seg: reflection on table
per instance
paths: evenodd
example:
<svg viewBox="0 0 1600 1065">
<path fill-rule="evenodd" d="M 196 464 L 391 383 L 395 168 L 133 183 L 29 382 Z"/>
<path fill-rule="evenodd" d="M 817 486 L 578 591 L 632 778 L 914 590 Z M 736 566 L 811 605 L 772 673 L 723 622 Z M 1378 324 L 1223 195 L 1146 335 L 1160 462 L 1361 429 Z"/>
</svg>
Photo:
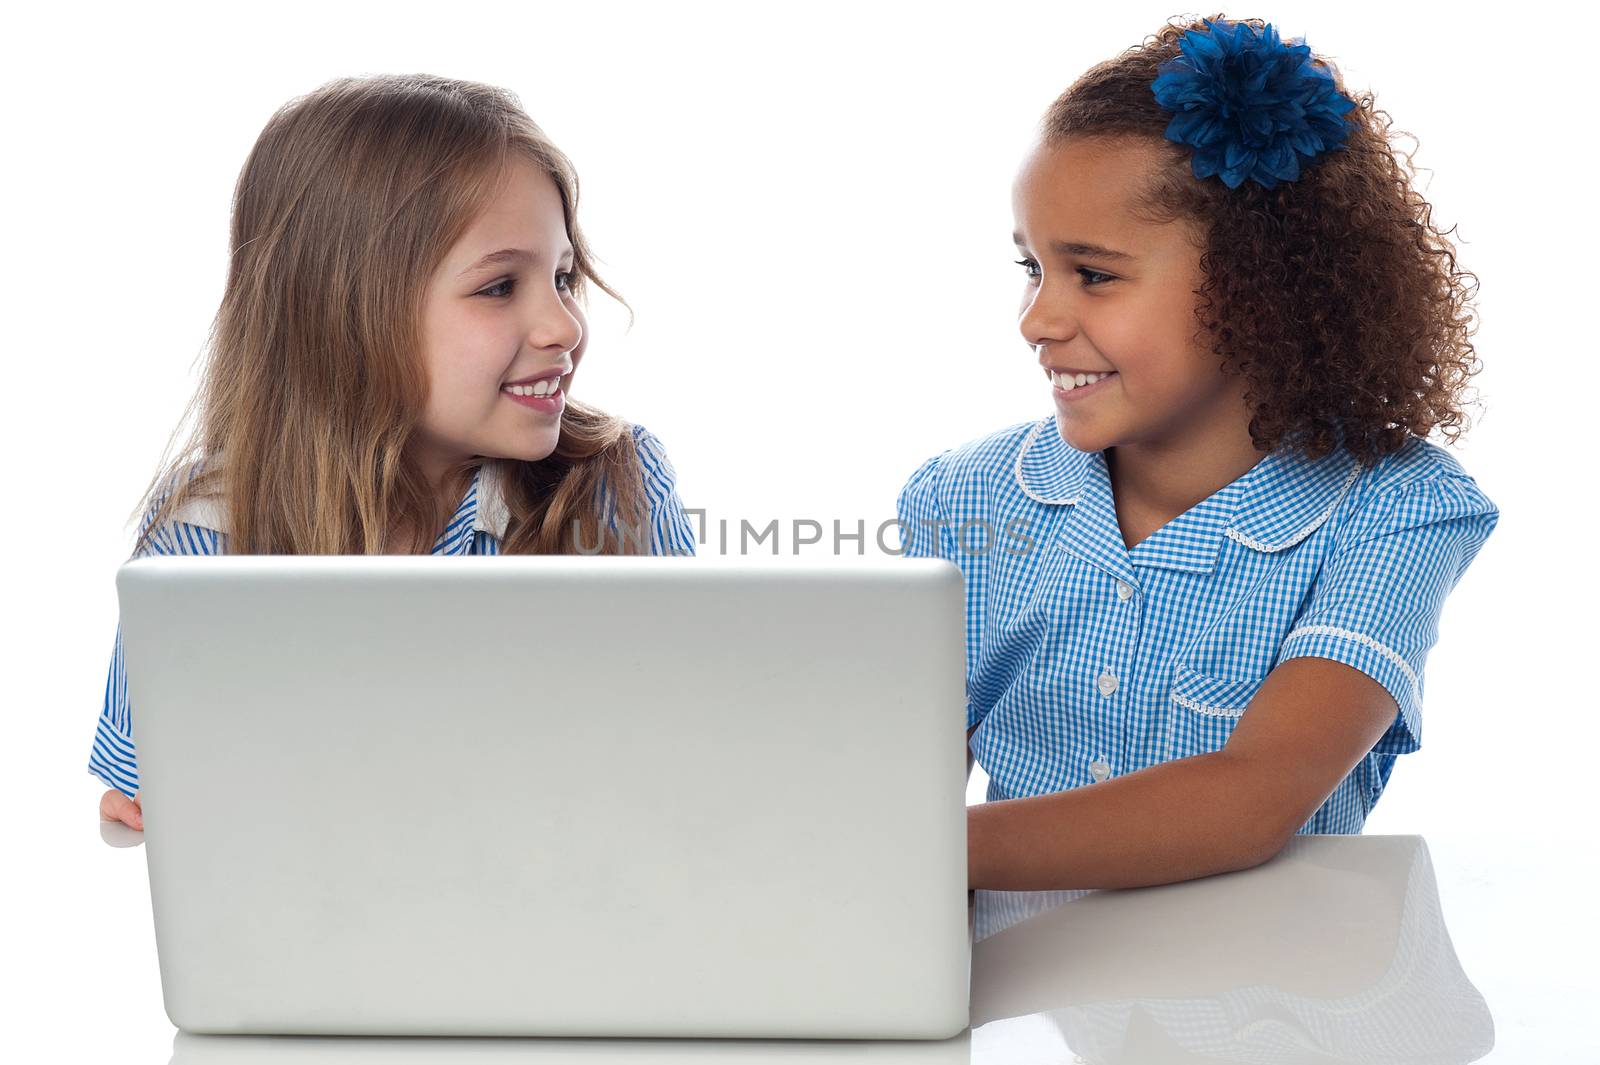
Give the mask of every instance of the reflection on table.
<svg viewBox="0 0 1600 1065">
<path fill-rule="evenodd" d="M 1237 1062 L 1292 1063 L 1465 1063 L 1483 1057 L 1494 1045 L 1493 1023 L 1484 1001 L 1460 967 L 1444 924 L 1433 870 L 1424 841 L 1417 837 L 1323 837 L 1298 837 L 1280 857 L 1254 870 L 1181 884 L 1126 892 L 980 893 L 973 967 L 973 1061 L 1010 1061 L 1008 1030 L 1024 1035 L 1037 1052 L 1042 1023 L 1059 1032 L 1060 1046 L 1093 1063 Z"/>
<path fill-rule="evenodd" d="M 575 1060 L 591 1065 L 698 1062 L 863 1065 L 944 1065 L 1082 1060 L 1093 1063 L 1259 1062 L 1274 1065 L 1358 1063 L 1467 1063 L 1483 1057 L 1494 1045 L 1493 1021 L 1483 1000 L 1460 967 L 1446 930 L 1427 848 L 1419 837 L 1299 837 L 1277 858 L 1254 870 L 1175 885 L 1121 892 L 976 893 L 971 1033 L 946 1042 L 812 1042 L 519 1039 L 396 1039 L 176 1035 L 173 1065 L 226 1065 L 272 1061 L 396 1063 Z"/>
</svg>

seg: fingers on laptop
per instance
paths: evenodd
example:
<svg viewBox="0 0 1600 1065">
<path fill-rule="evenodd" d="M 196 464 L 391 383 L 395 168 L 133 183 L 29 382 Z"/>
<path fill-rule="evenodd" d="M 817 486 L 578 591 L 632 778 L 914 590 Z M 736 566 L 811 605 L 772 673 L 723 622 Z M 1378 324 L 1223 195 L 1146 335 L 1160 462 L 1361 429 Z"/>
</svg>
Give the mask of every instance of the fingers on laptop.
<svg viewBox="0 0 1600 1065">
<path fill-rule="evenodd" d="M 100 803 L 100 815 L 102 820 L 119 821 L 136 830 L 143 830 L 142 808 L 139 798 L 129 799 L 119 791 L 113 789 L 105 792 Z"/>
</svg>

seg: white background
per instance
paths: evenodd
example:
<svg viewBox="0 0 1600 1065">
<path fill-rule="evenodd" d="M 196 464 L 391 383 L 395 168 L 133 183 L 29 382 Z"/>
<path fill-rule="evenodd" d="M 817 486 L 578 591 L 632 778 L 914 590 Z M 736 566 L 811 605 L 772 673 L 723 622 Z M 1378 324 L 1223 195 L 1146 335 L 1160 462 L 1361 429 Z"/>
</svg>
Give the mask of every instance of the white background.
<svg viewBox="0 0 1600 1065">
<path fill-rule="evenodd" d="M 2 970 L 12 1038 L 163 1061 L 171 1031 L 162 1015 L 141 854 L 100 844 L 94 808 L 102 788 L 84 769 L 115 627 L 114 572 L 132 545 L 128 518 L 197 380 L 198 357 L 224 281 L 231 185 L 263 122 L 285 101 L 341 74 L 424 71 L 506 85 L 579 167 L 583 225 L 610 278 L 638 312 L 634 328 L 599 295 L 580 390 L 585 398 L 655 431 L 670 449 L 686 504 L 729 519 L 886 520 L 908 471 L 933 452 L 1052 410 L 1044 382 L 1014 326 L 1022 279 L 1010 246 L 1009 183 L 1040 112 L 1080 71 L 1154 31 L 1177 7 L 1052 2 L 938 9 L 927 5 L 281 4 L 210 10 L 128 5 L 9 16 L 4 110 L 6 471 L 5 808 L 12 818 Z M 1483 6 L 1279 3 L 1249 11 L 1308 41 L 1420 139 L 1421 184 L 1480 280 L 1481 417 L 1456 454 L 1503 511 L 1500 526 L 1450 600 L 1428 669 L 1425 749 L 1403 759 L 1367 830 L 1423 834 L 1434 852 L 1446 916 L 1464 966 L 1497 1015 L 1497 1060 L 1590 1061 L 1596 1039 L 1577 1012 L 1594 920 L 1578 903 L 1596 873 L 1589 805 L 1599 706 L 1586 672 L 1593 645 L 1588 390 L 1594 369 L 1592 172 L 1579 158 L 1592 139 L 1584 31 Z"/>
</svg>

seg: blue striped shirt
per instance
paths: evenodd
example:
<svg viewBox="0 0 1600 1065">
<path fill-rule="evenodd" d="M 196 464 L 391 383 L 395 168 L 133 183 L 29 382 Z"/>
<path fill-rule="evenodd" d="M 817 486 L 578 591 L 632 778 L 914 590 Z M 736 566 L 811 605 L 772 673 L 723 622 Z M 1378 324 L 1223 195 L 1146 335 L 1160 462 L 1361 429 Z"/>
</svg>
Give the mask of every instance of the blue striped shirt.
<svg viewBox="0 0 1600 1065">
<path fill-rule="evenodd" d="M 88 764 L 89 772 L 130 798 L 138 791 L 139 783 L 119 625 L 117 632 L 101 710 Z M 675 472 L 657 437 L 637 425 L 632 431 L 641 462 L 651 541 L 648 550 L 655 555 L 694 555 L 696 543 L 694 531 L 675 490 Z M 430 549 L 433 555 L 498 555 L 509 517 L 494 476 L 484 476 L 484 467 L 479 467 L 453 516 Z M 173 520 L 162 525 L 135 555 L 218 555 L 227 551 L 221 509 L 211 500 L 197 500 L 185 506 Z"/>
<path fill-rule="evenodd" d="M 1020 424 L 930 458 L 913 473 L 898 498 L 907 555 L 948 557 L 965 577 L 968 722 L 973 753 L 990 777 L 990 800 L 1051 793 L 1222 747 L 1272 668 L 1293 657 L 1312 656 L 1343 662 L 1377 680 L 1399 708 L 1388 731 L 1299 831 L 1311 833 L 1357 833 L 1389 780 L 1395 757 L 1420 745 L 1424 660 L 1436 640 L 1443 603 L 1497 523 L 1499 511 L 1445 449 L 1416 437 L 1366 471 L 1342 446 L 1317 461 L 1287 447 L 1274 450 L 1241 476 L 1128 550 L 1122 536 L 1103 452 L 1079 452 L 1061 438 L 1051 418 Z"/>
</svg>

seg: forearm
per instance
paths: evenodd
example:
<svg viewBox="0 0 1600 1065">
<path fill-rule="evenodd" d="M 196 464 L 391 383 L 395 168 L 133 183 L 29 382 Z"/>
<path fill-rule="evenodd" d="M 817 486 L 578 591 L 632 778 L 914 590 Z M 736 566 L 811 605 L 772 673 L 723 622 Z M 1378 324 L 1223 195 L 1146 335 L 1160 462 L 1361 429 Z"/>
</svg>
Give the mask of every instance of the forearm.
<svg viewBox="0 0 1600 1065">
<path fill-rule="evenodd" d="M 1046 890 L 1084 888 L 1121 888 L 1173 882 L 1255 866 L 1275 854 L 1300 823 L 1265 775 L 1227 752 L 1215 752 L 1156 765 L 1126 776 L 1047 795 L 981 804 L 968 810 L 969 886 L 1002 890 Z"/>
</svg>

